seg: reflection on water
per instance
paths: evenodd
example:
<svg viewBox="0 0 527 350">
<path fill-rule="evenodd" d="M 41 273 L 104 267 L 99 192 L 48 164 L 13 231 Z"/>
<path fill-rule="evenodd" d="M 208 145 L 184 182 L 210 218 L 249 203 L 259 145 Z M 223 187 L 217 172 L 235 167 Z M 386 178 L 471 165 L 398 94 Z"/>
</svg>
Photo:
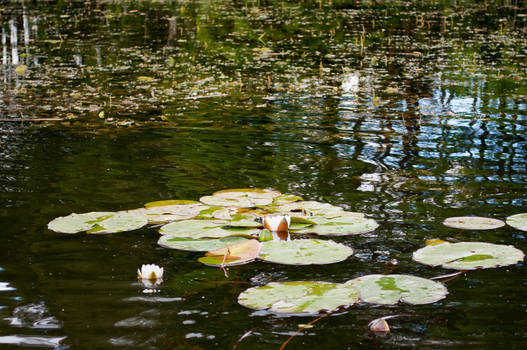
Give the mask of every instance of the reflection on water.
<svg viewBox="0 0 527 350">
<path fill-rule="evenodd" d="M 313 318 L 289 320 L 263 312 L 252 312 L 237 305 L 236 296 L 247 287 L 277 281 L 314 279 L 342 282 L 365 273 L 397 272 L 429 277 L 445 272 L 412 263 L 411 254 L 427 237 L 511 244 L 527 252 L 525 235 L 510 228 L 488 232 L 455 232 L 440 225 L 444 217 L 475 214 L 499 218 L 526 211 L 527 197 L 526 9 L 523 2 L 421 1 L 242 1 L 14 1 L 0 5 L 1 44 L 0 89 L 0 208 L 2 257 L 0 275 L 0 344 L 81 348 L 231 348 L 240 336 L 253 327 L 258 330 L 242 341 L 240 348 L 278 348 L 298 325 Z M 198 265 L 193 253 L 172 252 L 157 246 L 155 228 L 102 237 L 57 235 L 45 229 L 50 219 L 73 212 L 132 209 L 151 201 L 172 198 L 196 199 L 221 188 L 268 187 L 333 204 L 377 218 L 382 227 L 367 235 L 337 239 L 357 250 L 347 262 L 301 269 L 260 263 L 230 269 L 228 281 L 221 272 Z M 405 348 L 494 348 L 496 344 L 518 349 L 527 339 L 522 292 L 527 284 L 521 264 L 505 270 L 475 271 L 447 284 L 451 295 L 443 302 L 422 307 L 373 308 L 363 304 L 326 319 L 288 344 L 288 348 L 312 347 Z M 391 336 L 374 340 L 363 331 L 370 320 L 392 313 L 416 314 L 413 319 L 393 319 Z M 135 268 L 153 260 L 167 271 L 163 284 L 149 289 L 136 281 Z M 393 258 L 399 265 L 388 266 Z"/>
</svg>

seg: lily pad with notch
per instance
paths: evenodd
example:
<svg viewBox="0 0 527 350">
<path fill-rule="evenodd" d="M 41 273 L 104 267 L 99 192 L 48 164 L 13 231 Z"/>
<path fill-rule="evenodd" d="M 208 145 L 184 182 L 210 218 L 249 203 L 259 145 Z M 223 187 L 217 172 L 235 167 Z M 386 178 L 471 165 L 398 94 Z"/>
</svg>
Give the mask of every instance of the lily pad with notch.
<svg viewBox="0 0 527 350">
<path fill-rule="evenodd" d="M 246 290 L 239 295 L 238 300 L 239 304 L 248 308 L 258 310 L 267 310 L 271 312 L 280 313 L 295 314 L 318 313 L 322 311 L 332 311 L 342 307 L 346 307 L 355 304 L 358 300 L 359 295 L 356 290 L 344 284 L 316 281 L 296 281 L 294 282 L 272 282 L 263 286 L 253 287 Z"/>
<path fill-rule="evenodd" d="M 134 230 L 138 229 L 148 224 L 147 216 L 139 212 L 118 212 L 110 216 L 98 221 L 94 223 L 93 227 L 86 232 L 89 234 L 105 234 L 122 232 Z"/>
<path fill-rule="evenodd" d="M 274 240 L 263 242 L 259 257 L 259 259 L 269 262 L 292 265 L 330 264 L 343 261 L 353 254 L 353 249 L 347 246 L 330 240 L 308 239 L 295 239 L 297 240 L 285 241 Z"/>
<path fill-rule="evenodd" d="M 56 232 L 72 234 L 90 230 L 96 223 L 112 216 L 116 213 L 114 212 L 87 212 L 89 213 L 76 214 L 78 213 L 73 213 L 67 216 L 62 217 L 58 217 L 54 219 L 48 223 L 48 229 Z"/>
<path fill-rule="evenodd" d="M 363 276 L 347 281 L 345 284 L 356 289 L 360 296 L 360 300 L 368 303 L 392 305 L 402 302 L 410 304 L 426 304 L 433 303 L 444 298 L 448 294 L 448 290 L 443 284 L 424 278 L 408 275 L 382 275 L 376 274 Z"/>
<path fill-rule="evenodd" d="M 486 268 L 493 268 L 511 265 L 523 261 L 525 255 L 522 251 L 512 246 L 494 244 L 482 242 L 466 242 L 452 243 L 447 242 L 437 245 L 430 245 L 413 252 L 413 260 L 427 265 L 438 266 L 445 268 L 463 270 L 470 270 Z"/>
</svg>

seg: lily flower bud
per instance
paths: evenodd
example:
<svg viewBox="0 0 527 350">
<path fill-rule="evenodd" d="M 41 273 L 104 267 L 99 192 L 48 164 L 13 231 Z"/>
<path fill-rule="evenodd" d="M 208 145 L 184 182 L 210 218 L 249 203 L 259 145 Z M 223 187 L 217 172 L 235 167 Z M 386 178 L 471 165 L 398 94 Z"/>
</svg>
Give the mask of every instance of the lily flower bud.
<svg viewBox="0 0 527 350">
<path fill-rule="evenodd" d="M 289 228 L 290 224 L 290 215 L 274 214 L 269 214 L 264 217 L 263 222 L 264 228 L 265 228 L 272 232 L 287 232 Z"/>
</svg>

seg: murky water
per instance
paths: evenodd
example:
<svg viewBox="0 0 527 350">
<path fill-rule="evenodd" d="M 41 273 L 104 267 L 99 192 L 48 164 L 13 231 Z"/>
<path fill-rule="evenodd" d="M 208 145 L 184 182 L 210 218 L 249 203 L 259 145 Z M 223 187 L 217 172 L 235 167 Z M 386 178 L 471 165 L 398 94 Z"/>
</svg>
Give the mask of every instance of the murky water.
<svg viewBox="0 0 527 350">
<path fill-rule="evenodd" d="M 318 280 L 341 282 L 366 274 L 387 272 L 390 259 L 399 261 L 393 272 L 432 278 L 449 271 L 413 263 L 410 255 L 430 238 L 510 244 L 527 252 L 526 234 L 508 227 L 491 231 L 457 231 L 440 224 L 448 216 L 476 215 L 500 218 L 527 211 L 527 9 L 523 1 L 381 1 L 99 1 L 12 1 L 0 3 L 2 55 L 0 67 L 0 246 L 0 345 L 5 348 L 36 347 L 83 349 L 230 349 L 247 330 L 255 330 L 239 344 L 239 349 L 277 349 L 297 328 L 315 317 L 282 317 L 246 309 L 235 302 L 238 294 L 248 287 L 273 281 Z M 173 198 L 195 199 L 222 188 L 268 187 L 364 212 L 382 225 L 372 234 L 336 239 L 356 249 L 356 255 L 338 264 L 298 268 L 258 262 L 230 269 L 230 277 L 195 262 L 199 254 L 172 251 L 157 246 L 158 233 L 155 228 L 105 236 L 62 235 L 47 230 L 46 225 L 53 218 L 75 212 L 131 209 L 150 201 Z M 287 349 L 391 349 L 408 348 L 431 349 L 518 349 L 527 347 L 527 279 L 523 263 L 505 268 L 470 272 L 448 283 L 449 297 L 432 305 L 357 306 L 323 319 L 288 343 Z M 136 279 L 136 270 L 142 263 L 164 265 L 166 277 L 156 293 L 148 293 Z M 394 314 L 412 315 L 390 320 L 392 332 L 383 338 L 367 333 L 367 323 L 375 318 Z"/>
</svg>

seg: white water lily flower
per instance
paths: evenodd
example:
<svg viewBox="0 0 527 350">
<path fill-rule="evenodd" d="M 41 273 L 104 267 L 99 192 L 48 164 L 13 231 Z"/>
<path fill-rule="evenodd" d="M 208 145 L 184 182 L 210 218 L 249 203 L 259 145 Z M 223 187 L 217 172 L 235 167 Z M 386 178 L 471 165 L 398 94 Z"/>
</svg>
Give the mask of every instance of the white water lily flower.
<svg viewBox="0 0 527 350">
<path fill-rule="evenodd" d="M 141 268 L 137 270 L 138 276 L 140 279 L 145 280 L 153 281 L 162 279 L 163 273 L 163 268 L 158 266 L 159 265 L 151 264 L 143 264 Z"/>
<path fill-rule="evenodd" d="M 265 228 L 272 232 L 284 232 L 288 231 L 290 224 L 290 216 L 288 215 L 274 214 L 269 214 L 271 215 L 266 215 L 263 220 L 264 228 Z"/>
</svg>

